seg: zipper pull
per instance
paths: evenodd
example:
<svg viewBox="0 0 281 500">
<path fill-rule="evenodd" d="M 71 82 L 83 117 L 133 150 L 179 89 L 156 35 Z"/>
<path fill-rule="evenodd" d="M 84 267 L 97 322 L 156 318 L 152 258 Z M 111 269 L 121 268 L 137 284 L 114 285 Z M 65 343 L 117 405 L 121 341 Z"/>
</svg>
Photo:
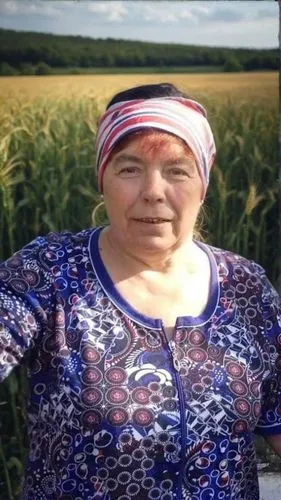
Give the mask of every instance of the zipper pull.
<svg viewBox="0 0 281 500">
<path fill-rule="evenodd" d="M 176 353 L 176 346 L 174 340 L 171 340 L 170 343 L 170 347 L 172 360 L 174 368 L 178 373 L 180 370 L 180 364 L 177 358 Z"/>
</svg>

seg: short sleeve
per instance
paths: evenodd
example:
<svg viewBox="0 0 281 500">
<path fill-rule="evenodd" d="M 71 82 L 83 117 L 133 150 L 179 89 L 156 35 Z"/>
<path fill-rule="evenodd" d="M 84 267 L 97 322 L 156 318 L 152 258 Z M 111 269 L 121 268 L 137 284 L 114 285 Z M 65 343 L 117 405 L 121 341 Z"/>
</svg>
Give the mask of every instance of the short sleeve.
<svg viewBox="0 0 281 500">
<path fill-rule="evenodd" d="M 261 280 L 261 294 L 260 299 L 262 304 L 263 318 L 264 323 L 263 330 L 265 336 L 264 355 L 269 361 L 269 373 L 266 373 L 262 385 L 262 391 L 261 412 L 259 420 L 255 429 L 255 433 L 265 436 L 268 435 L 281 434 L 281 300 L 279 295 L 266 276 L 264 269 L 256 264 L 256 268 Z"/>
<path fill-rule="evenodd" d="M 50 281 L 49 273 L 44 268 L 43 263 L 40 259 L 42 251 L 44 252 L 44 238 L 39 237 L 35 240 L 18 252 L 5 262 L 0 264 L 0 382 L 9 375 L 13 367 L 21 363 L 26 355 L 28 354 L 40 336 L 46 320 L 46 315 L 44 307 L 48 293 Z"/>
</svg>

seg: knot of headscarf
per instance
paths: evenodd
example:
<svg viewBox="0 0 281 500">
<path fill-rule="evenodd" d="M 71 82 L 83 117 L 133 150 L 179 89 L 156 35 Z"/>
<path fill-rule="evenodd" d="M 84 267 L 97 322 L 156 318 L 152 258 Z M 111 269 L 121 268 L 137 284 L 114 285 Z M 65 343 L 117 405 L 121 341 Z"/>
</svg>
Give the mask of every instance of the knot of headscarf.
<svg viewBox="0 0 281 500">
<path fill-rule="evenodd" d="M 153 128 L 168 132 L 182 139 L 189 147 L 194 155 L 203 185 L 203 199 L 209 182 L 209 172 L 214 162 L 216 150 L 214 139 L 207 117 L 206 111 L 202 105 L 194 100 L 180 97 L 160 97 L 162 98 L 139 99 L 121 102 L 111 105 L 101 117 L 96 141 L 97 151 L 97 158 L 96 165 L 97 169 L 99 190 L 103 192 L 103 176 L 109 157 L 117 143 L 128 134 L 147 128 Z"/>
</svg>

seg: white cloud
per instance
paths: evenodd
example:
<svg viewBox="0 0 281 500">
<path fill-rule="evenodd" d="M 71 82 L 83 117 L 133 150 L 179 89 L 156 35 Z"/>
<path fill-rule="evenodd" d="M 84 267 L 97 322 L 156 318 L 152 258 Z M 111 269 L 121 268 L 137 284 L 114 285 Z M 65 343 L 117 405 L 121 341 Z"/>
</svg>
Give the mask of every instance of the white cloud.
<svg viewBox="0 0 281 500">
<path fill-rule="evenodd" d="M 196 18 L 193 13 L 189 10 L 185 10 L 179 13 L 180 17 L 180 18 L 185 19 L 195 20 Z"/>
<path fill-rule="evenodd" d="M 274 18 L 275 20 L 278 16 L 278 12 L 275 12 L 271 10 L 267 9 L 260 9 L 257 13 L 256 15 L 257 19 Z"/>
<path fill-rule="evenodd" d="M 194 12 L 197 12 L 204 15 L 208 15 L 211 11 L 209 7 L 197 5 L 191 7 Z"/>
<path fill-rule="evenodd" d="M 88 11 L 95 13 L 104 15 L 105 20 L 113 22 L 122 22 L 128 13 L 128 11 L 123 2 L 119 1 L 108 1 L 106 2 L 96 2 L 88 5 Z"/>
<path fill-rule="evenodd" d="M 152 5 L 147 5 L 143 4 L 143 7 L 141 11 L 141 14 L 144 20 L 148 22 L 158 22 L 162 23 L 177 22 L 179 18 L 178 13 L 172 12 L 171 10 L 169 11 L 165 9 L 159 9 L 159 7 L 155 7 L 152 3 Z"/>
<path fill-rule="evenodd" d="M 207 21 L 209 16 L 211 16 L 212 12 L 212 10 L 208 7 L 197 5 L 189 5 L 187 9 L 184 10 L 179 12 L 179 15 L 180 19 L 186 19 L 192 21 L 196 23 L 204 21 Z"/>
<path fill-rule="evenodd" d="M 6 0 L 2 1 L 0 0 L 0 13 L 8 15 L 41 15 L 49 17 L 55 17 L 60 14 L 57 6 L 59 6 L 59 2 L 56 6 L 51 4 L 51 2 L 42 2 L 26 0 Z"/>
<path fill-rule="evenodd" d="M 0 4 L 0 13 L 5 15 L 12 15 L 18 12 L 18 5 L 16 1 L 12 0 L 8 0 L 1 3 Z"/>
</svg>

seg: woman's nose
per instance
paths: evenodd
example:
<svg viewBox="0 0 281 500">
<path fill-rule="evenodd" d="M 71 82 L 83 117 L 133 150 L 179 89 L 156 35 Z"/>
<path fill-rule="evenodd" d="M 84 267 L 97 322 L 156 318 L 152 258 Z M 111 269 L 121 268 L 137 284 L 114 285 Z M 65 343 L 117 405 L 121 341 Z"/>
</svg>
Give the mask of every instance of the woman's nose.
<svg viewBox="0 0 281 500">
<path fill-rule="evenodd" d="M 164 200 L 165 196 L 165 191 L 164 180 L 159 172 L 149 172 L 144 178 L 142 189 L 142 196 L 144 201 L 151 203 L 160 202 Z"/>
</svg>

